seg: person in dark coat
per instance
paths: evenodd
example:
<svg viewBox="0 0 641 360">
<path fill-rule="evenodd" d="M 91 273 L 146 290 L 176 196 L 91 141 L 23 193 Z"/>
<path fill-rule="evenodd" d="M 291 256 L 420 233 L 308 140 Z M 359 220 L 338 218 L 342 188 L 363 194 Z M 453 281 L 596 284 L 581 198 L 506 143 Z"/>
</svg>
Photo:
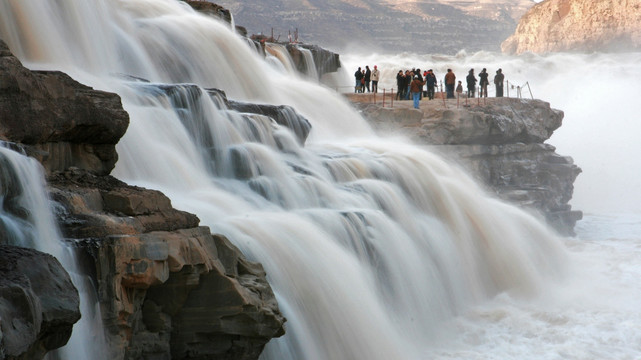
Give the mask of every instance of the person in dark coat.
<svg viewBox="0 0 641 360">
<path fill-rule="evenodd" d="M 399 71 L 396 77 L 397 83 L 397 92 L 396 99 L 401 101 L 404 97 L 404 93 L 406 88 L 405 77 L 402 70 L 399 70 Z"/>
<path fill-rule="evenodd" d="M 358 69 L 355 73 L 354 75 L 355 79 L 355 93 L 360 92 L 361 88 L 361 81 L 363 78 L 363 74 L 360 66 Z"/>
<path fill-rule="evenodd" d="M 466 78 L 468 94 L 467 93 L 468 98 L 472 98 L 475 97 L 475 91 L 477 80 L 474 74 L 474 69 L 470 69 Z"/>
<path fill-rule="evenodd" d="M 502 69 L 498 69 L 494 78 L 494 81 L 496 89 L 496 97 L 503 97 L 503 90 L 504 74 L 502 73 Z"/>
<path fill-rule="evenodd" d="M 364 83 L 365 87 L 367 90 L 367 92 L 371 92 L 370 91 L 371 71 L 369 67 L 370 66 L 366 66 L 366 69 L 364 77 Z"/>
<path fill-rule="evenodd" d="M 427 73 L 426 79 L 427 91 L 427 95 L 429 99 L 430 100 L 434 99 L 435 89 L 436 83 L 437 85 L 437 80 L 435 75 L 432 70 L 431 68 Z"/>
<path fill-rule="evenodd" d="M 480 90 L 479 97 L 487 97 L 487 86 L 489 85 L 489 81 L 488 79 L 489 75 L 487 72 L 486 68 L 483 68 L 481 72 L 479 74 L 479 80 Z"/>
</svg>

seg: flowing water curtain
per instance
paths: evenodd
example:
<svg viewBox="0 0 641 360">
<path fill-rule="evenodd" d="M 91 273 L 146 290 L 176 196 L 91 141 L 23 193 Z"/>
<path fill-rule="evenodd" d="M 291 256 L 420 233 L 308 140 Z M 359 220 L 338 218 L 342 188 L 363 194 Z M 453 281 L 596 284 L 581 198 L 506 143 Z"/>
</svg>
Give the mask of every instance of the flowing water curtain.
<svg viewBox="0 0 641 360">
<path fill-rule="evenodd" d="M 124 180 L 162 190 L 170 196 L 175 207 L 196 213 L 205 225 L 226 235 L 254 259 L 263 263 L 288 322 L 288 335 L 269 344 L 264 358 L 281 359 L 369 358 L 373 359 L 418 358 L 429 336 L 438 330 L 439 324 L 468 307 L 503 291 L 524 295 L 535 292 L 543 278 L 562 269 L 563 253 L 555 237 L 534 219 L 513 208 L 486 197 L 468 177 L 434 155 L 402 142 L 384 141 L 373 136 L 365 121 L 336 94 L 311 82 L 283 77 L 272 69 L 227 27 L 168 0 L 95 3 L 78 9 L 81 16 L 72 16 L 64 5 L 52 11 L 66 21 L 50 20 L 52 34 L 41 35 L 35 42 L 58 38 L 72 51 L 93 59 L 96 44 L 70 41 L 64 37 L 97 25 L 93 32 L 116 40 L 99 44 L 103 51 L 119 54 L 127 61 L 111 57 L 98 62 L 73 60 L 44 45 L 41 51 L 47 67 L 68 68 L 91 85 L 119 93 L 132 121 L 118 148 L 120 159 L 113 174 Z M 312 134 L 304 147 L 297 143 L 294 133 L 264 117 L 252 117 L 229 109 L 208 97 L 200 86 L 223 88 L 233 99 L 291 105 L 312 123 Z M 2 35 L 37 28 L 38 13 L 26 4 L 11 2 L 32 16 L 21 18 L 17 29 L 2 27 Z M 113 73 L 136 75 L 168 86 L 142 85 L 112 77 Z M 103 20 L 90 25 L 81 19 L 94 19 L 99 8 L 106 7 Z M 20 48 L 20 37 L 11 37 L 11 47 Z M 97 76 L 84 75 L 102 64 Z M 31 51 L 21 51 L 24 60 L 30 60 Z M 2 12 L 15 10 L 4 2 Z M 191 81 L 201 86 L 176 85 Z"/>
</svg>

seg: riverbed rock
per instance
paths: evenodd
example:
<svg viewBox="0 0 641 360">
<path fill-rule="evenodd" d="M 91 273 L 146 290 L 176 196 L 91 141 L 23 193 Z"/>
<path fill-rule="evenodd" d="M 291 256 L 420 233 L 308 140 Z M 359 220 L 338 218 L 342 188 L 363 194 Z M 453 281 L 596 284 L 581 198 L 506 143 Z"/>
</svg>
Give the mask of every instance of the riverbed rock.
<svg viewBox="0 0 641 360">
<path fill-rule="evenodd" d="M 349 99 L 356 104 L 378 133 L 406 136 L 417 143 L 426 145 L 461 165 L 498 197 L 540 214 L 547 222 L 561 234 L 572 236 L 576 222 L 582 218 L 582 213 L 571 209 L 570 202 L 573 192 L 573 183 L 581 170 L 570 157 L 557 154 L 554 146 L 544 143 L 562 124 L 563 112 L 552 108 L 545 101 L 510 98 L 489 98 L 481 100 L 475 99 L 468 102 L 468 106 L 459 105 L 453 100 L 422 101 L 419 109 L 413 109 L 408 101 L 395 102 L 393 107 L 382 108 L 380 98 L 378 104 L 373 104 L 365 95 L 361 97 L 350 95 Z"/>
<path fill-rule="evenodd" d="M 78 247 L 84 255 L 83 262 L 93 269 L 104 324 L 113 358 L 126 359 L 156 358 L 161 359 L 257 359 L 265 345 L 270 339 L 284 334 L 284 321 L 262 266 L 247 260 L 238 249 L 222 236 L 212 234 L 207 227 L 198 226 L 199 221 L 196 216 L 172 208 L 170 200 L 160 192 L 129 186 L 109 176 L 97 176 L 80 168 L 50 175 L 49 181 L 52 198 L 59 204 L 57 214 L 66 238 Z"/>
<path fill-rule="evenodd" d="M 65 345 L 70 337 L 73 325 L 80 319 L 79 296 L 68 274 L 55 257 L 35 250 L 5 245 L 0 245 L 0 359 L 22 359 L 26 360 L 43 359 L 47 352 Z"/>
<path fill-rule="evenodd" d="M 0 40 L 0 120 L 0 140 L 10 141 L 24 144 L 30 155 L 39 159 L 47 171 L 63 170 L 73 166 L 82 167 L 99 174 L 108 174 L 113 168 L 117 160 L 115 145 L 127 130 L 130 116 L 123 110 L 119 95 L 92 89 L 75 81 L 62 72 L 50 71 L 32 71 L 23 67 L 19 60 L 9 52 L 7 45 Z"/>
<path fill-rule="evenodd" d="M 503 52 L 511 54 L 519 54 L 528 51 L 539 53 L 567 51 L 593 52 L 598 51 L 633 51 L 641 48 L 641 0 L 546 0 L 535 5 L 522 17 L 516 29 L 515 33 L 502 43 L 501 48 Z"/>
</svg>

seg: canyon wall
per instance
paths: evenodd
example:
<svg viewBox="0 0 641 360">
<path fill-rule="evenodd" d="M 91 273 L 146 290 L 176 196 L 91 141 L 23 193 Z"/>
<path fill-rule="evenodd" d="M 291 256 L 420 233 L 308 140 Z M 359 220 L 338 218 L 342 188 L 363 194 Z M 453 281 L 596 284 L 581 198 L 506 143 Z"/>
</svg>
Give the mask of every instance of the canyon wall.
<svg viewBox="0 0 641 360">
<path fill-rule="evenodd" d="M 532 7 L 521 19 L 514 34 L 502 43 L 501 48 L 503 52 L 511 54 L 519 54 L 528 51 L 539 53 L 567 51 L 591 52 L 596 51 L 632 51 L 641 49 L 641 0 L 546 0 Z"/>
</svg>

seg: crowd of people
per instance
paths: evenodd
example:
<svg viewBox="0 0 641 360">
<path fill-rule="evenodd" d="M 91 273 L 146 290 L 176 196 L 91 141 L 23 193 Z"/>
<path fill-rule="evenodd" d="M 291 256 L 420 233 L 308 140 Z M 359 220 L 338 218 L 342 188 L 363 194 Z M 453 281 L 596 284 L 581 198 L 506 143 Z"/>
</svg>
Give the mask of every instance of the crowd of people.
<svg viewBox="0 0 641 360">
<path fill-rule="evenodd" d="M 366 89 L 368 93 L 369 92 L 378 93 L 378 84 L 380 72 L 375 64 L 373 71 L 367 65 L 363 71 L 360 66 L 355 73 L 355 93 L 364 93 Z M 372 87 L 370 91 L 370 82 Z"/>
<path fill-rule="evenodd" d="M 424 96 L 430 100 L 434 99 L 434 95 L 438 85 L 438 81 L 436 76 L 432 69 L 427 70 L 422 72 L 420 68 L 415 68 L 411 70 L 399 70 L 396 76 L 397 88 L 396 100 L 408 100 L 411 98 L 414 102 L 414 107 L 419 108 L 419 102 Z M 373 92 L 376 93 L 378 89 L 378 83 L 380 76 L 380 72 L 375 64 L 373 72 L 367 65 L 364 70 L 359 67 L 355 74 L 355 93 Z M 476 79 L 474 69 L 470 69 L 467 76 L 465 78 L 467 90 L 467 97 L 475 97 L 478 82 L 478 97 L 487 97 L 490 78 L 486 68 L 483 68 Z M 458 87 L 455 73 L 448 68 L 441 84 L 445 87 L 446 98 L 449 99 L 455 98 L 455 92 L 460 96 L 464 93 L 462 80 L 458 80 Z M 496 92 L 496 97 L 503 97 L 504 75 L 500 67 L 493 78 Z M 373 85 L 370 91 L 370 81 Z"/>
</svg>

